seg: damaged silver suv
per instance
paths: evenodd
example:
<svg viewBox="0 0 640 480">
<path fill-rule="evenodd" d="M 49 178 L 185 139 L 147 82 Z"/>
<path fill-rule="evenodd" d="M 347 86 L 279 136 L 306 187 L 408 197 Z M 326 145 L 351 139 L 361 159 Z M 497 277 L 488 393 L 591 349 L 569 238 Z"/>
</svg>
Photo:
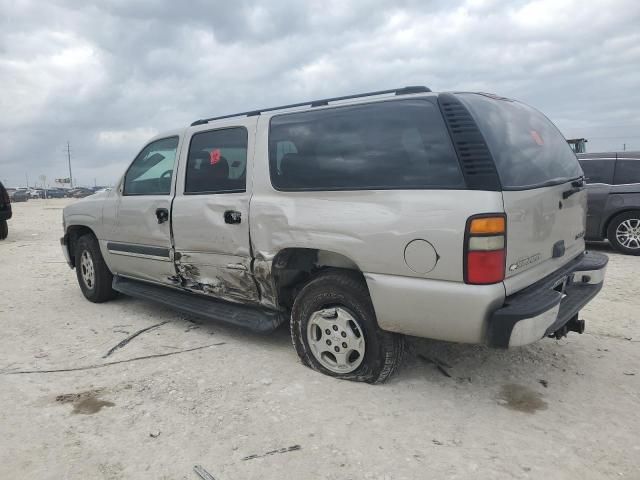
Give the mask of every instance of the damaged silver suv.
<svg viewBox="0 0 640 480">
<path fill-rule="evenodd" d="M 199 120 L 188 127 L 160 134 L 142 148 L 116 187 L 65 207 L 63 250 L 86 298 L 96 303 L 111 299 L 117 292 L 156 301 L 183 311 L 265 332 L 289 321 L 294 345 L 303 364 L 333 377 L 374 383 L 386 380 L 402 360 L 405 335 L 507 348 L 525 345 L 550 336 L 560 337 L 585 328 L 578 311 L 601 290 L 608 257 L 584 251 L 586 196 L 580 164 L 558 129 L 537 110 L 511 99 L 480 93 L 434 93 L 424 86 L 326 99 Z"/>
</svg>

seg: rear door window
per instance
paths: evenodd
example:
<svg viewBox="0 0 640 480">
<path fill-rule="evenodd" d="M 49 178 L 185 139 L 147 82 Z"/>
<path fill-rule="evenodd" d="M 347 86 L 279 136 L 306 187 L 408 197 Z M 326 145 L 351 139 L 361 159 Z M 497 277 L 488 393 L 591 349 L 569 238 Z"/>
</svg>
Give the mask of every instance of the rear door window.
<svg viewBox="0 0 640 480">
<path fill-rule="evenodd" d="M 640 183 L 640 159 L 618 159 L 616 165 L 614 183 L 618 185 Z"/>
<path fill-rule="evenodd" d="M 575 154 L 555 125 L 537 110 L 517 101 L 481 94 L 462 93 L 457 95 L 469 109 L 480 129 L 495 161 L 497 170 L 504 190 L 515 190 L 539 187 L 562 183 L 579 177 L 583 174 Z"/>
<path fill-rule="evenodd" d="M 464 188 L 464 182 L 454 150 L 438 107 L 429 101 L 416 99 L 375 103 L 280 115 L 271 118 L 269 144 L 270 171 L 273 187 L 282 190 L 350 190 L 375 189 Z"/>
<path fill-rule="evenodd" d="M 606 184 L 612 184 L 613 180 L 615 164 L 615 160 L 591 159 L 579 160 L 584 173 L 586 183 L 595 184 L 595 183 Z"/>
<path fill-rule="evenodd" d="M 248 140 L 247 130 L 243 127 L 234 127 L 197 133 L 192 136 L 187 162 L 185 190 L 185 194 L 227 193 L 244 192 L 246 188 L 247 146 Z"/>
</svg>

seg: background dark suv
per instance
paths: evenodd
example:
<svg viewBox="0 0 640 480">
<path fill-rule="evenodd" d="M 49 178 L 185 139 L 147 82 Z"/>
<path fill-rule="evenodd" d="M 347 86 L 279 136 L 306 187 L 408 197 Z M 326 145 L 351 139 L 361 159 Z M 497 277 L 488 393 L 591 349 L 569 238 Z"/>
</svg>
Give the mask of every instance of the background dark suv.
<svg viewBox="0 0 640 480">
<path fill-rule="evenodd" d="M 8 227 L 7 220 L 11 218 L 12 214 L 11 202 L 7 191 L 0 181 L 0 240 L 4 240 L 8 235 Z"/>
<path fill-rule="evenodd" d="M 614 248 L 624 253 L 636 255 L 640 255 L 640 152 L 613 152 L 603 153 L 577 154 L 585 175 L 588 193 L 588 210 L 586 236 L 586 240 L 599 240 L 608 239 Z"/>
</svg>

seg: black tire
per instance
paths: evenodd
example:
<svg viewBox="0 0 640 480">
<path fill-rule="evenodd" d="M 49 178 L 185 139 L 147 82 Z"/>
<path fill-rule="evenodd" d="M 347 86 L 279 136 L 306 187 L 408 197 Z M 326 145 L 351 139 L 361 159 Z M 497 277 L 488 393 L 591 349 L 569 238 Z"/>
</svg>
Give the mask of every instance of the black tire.
<svg viewBox="0 0 640 480">
<path fill-rule="evenodd" d="M 640 255 L 640 242 L 640 230 L 640 211 L 629 211 L 616 215 L 610 222 L 607 229 L 607 237 L 613 248 L 622 253 L 633 255 Z M 631 220 L 631 225 L 637 225 L 636 230 L 636 240 L 631 242 L 632 246 L 631 248 L 622 244 L 618 239 L 616 233 L 623 223 Z"/>
<path fill-rule="evenodd" d="M 8 234 L 8 224 L 6 220 L 0 220 L 0 240 L 4 240 L 7 238 Z"/>
<path fill-rule="evenodd" d="M 374 384 L 386 381 L 401 363 L 406 342 L 402 335 L 384 331 L 379 328 L 367 287 L 361 276 L 351 272 L 330 270 L 321 273 L 307 283 L 297 295 L 292 309 L 291 322 L 291 333 L 294 346 L 303 364 L 317 371 L 337 378 Z M 349 312 L 361 327 L 365 342 L 365 352 L 360 364 L 356 369 L 348 373 L 337 373 L 326 368 L 317 360 L 310 348 L 307 332 L 309 321 L 313 313 L 331 307 L 339 307 Z"/>
<path fill-rule="evenodd" d="M 116 296 L 116 292 L 112 288 L 112 284 L 113 276 L 104 261 L 97 240 L 93 235 L 87 234 L 79 238 L 76 244 L 75 251 L 75 258 L 76 272 L 79 285 L 85 298 L 94 303 L 101 303 L 112 299 Z M 82 260 L 85 253 L 90 257 L 93 267 L 93 275 L 91 281 L 85 279 L 83 274 L 84 268 Z"/>
</svg>

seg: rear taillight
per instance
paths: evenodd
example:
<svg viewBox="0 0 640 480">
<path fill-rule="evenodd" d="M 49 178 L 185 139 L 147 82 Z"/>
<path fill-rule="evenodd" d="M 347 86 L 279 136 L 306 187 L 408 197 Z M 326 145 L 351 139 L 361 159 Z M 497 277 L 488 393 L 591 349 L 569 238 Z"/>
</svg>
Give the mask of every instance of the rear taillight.
<svg viewBox="0 0 640 480">
<path fill-rule="evenodd" d="M 467 219 L 465 235 L 465 265 L 464 278 L 466 284 L 491 284 L 500 282 L 504 280 L 506 251 L 506 219 L 504 215 L 495 214 L 477 215 Z"/>
</svg>

